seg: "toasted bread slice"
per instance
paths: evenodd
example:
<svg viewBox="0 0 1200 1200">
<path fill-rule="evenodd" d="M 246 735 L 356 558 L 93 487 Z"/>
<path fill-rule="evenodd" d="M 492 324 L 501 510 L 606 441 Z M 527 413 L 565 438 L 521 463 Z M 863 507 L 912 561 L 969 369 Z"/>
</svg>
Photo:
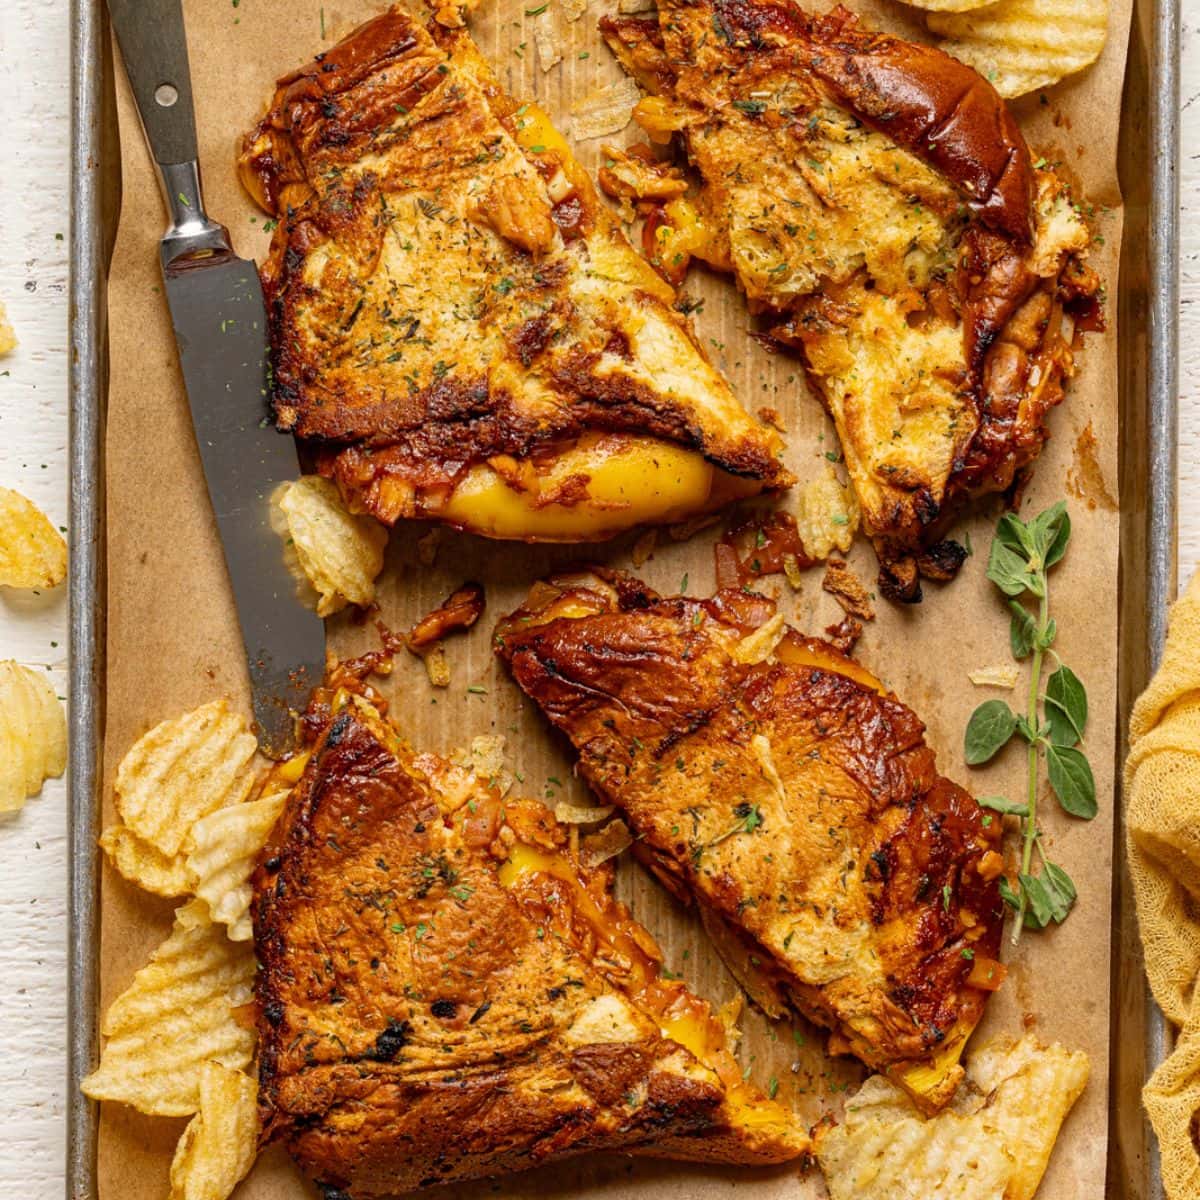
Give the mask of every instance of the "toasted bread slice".
<svg viewBox="0 0 1200 1200">
<path fill-rule="evenodd" d="M 647 253 L 678 283 L 692 254 L 733 275 L 771 336 L 801 352 L 810 382 L 836 424 L 862 513 L 881 560 L 880 588 L 891 600 L 920 600 L 920 574 L 944 580 L 966 557 L 959 546 L 942 542 L 956 510 L 972 495 L 1008 490 L 1039 453 L 1047 436 L 1046 419 L 1072 373 L 1074 330 L 1100 325 L 1098 277 L 1081 262 L 1091 237 L 1061 178 L 1041 160 L 1035 165 L 1017 123 L 988 81 L 940 50 L 863 28 L 844 8 L 814 18 L 787 0 L 659 0 L 657 16 L 602 20 L 607 40 L 625 67 L 652 93 L 634 113 L 656 141 L 676 133 L 703 181 L 698 196 L 668 199 L 647 222 Z M 636 175 L 627 171 L 621 187 L 636 190 Z"/>
<path fill-rule="evenodd" d="M 270 111 L 246 139 L 239 166 L 248 189 L 279 222 L 263 274 L 269 301 L 277 423 L 315 446 L 321 470 L 336 479 L 352 507 L 383 519 L 433 517 L 489 536 L 539 541 L 594 540 L 640 523 L 674 521 L 737 497 L 788 484 L 777 434 L 748 417 L 674 305 L 676 295 L 634 251 L 561 137 L 534 104 L 519 105 L 502 91 L 466 31 L 424 26 L 395 8 L 363 26 L 311 64 L 280 80 Z"/>
<path fill-rule="evenodd" d="M 804 1152 L 809 1139 L 787 1111 L 743 1080 L 720 1021 L 683 984 L 660 973 L 660 954 L 649 936 L 610 895 L 610 868 L 585 869 L 566 852 L 566 830 L 538 802 L 508 798 L 438 756 L 414 753 L 366 698 L 343 688 L 320 711 L 315 746 L 255 874 L 254 931 L 260 969 L 257 985 L 261 1111 L 265 1140 L 282 1140 L 303 1168 L 326 1188 L 365 1198 L 518 1170 L 586 1151 L 619 1150 L 701 1161 L 774 1164 Z"/>
<path fill-rule="evenodd" d="M 767 599 L 724 590 L 711 600 L 663 599 L 625 575 L 568 576 L 536 586 L 531 602 L 500 623 L 496 647 L 520 685 L 579 752 L 579 768 L 593 788 L 627 817 L 643 861 L 681 898 L 692 898 L 728 964 L 757 1002 L 772 1016 L 793 1010 L 832 1030 L 831 1050 L 851 1052 L 904 1087 L 929 1112 L 946 1103 L 962 1075 L 957 1058 L 1005 970 L 997 961 L 1002 927 L 1000 821 L 988 819 L 968 793 L 938 773 L 919 719 L 862 666 L 827 644 L 788 631 Z"/>
</svg>

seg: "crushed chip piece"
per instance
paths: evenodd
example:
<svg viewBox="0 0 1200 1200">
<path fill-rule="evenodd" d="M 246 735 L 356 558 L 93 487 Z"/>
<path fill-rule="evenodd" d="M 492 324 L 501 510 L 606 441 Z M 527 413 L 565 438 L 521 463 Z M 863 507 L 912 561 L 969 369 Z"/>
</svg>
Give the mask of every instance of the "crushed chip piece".
<svg viewBox="0 0 1200 1200">
<path fill-rule="evenodd" d="M 926 19 L 930 29 L 944 38 L 940 48 L 973 67 L 989 81 L 1003 97 L 1015 97 L 1052 85 L 1096 62 L 1107 40 L 1108 0 L 1000 0 L 975 13 L 930 13 Z"/>
<path fill-rule="evenodd" d="M 168 1200 L 226 1200 L 240 1181 L 248 1174 L 256 1159 L 258 1135 L 257 1086 L 254 1077 L 213 1062 L 205 1062 L 199 1070 L 199 1109 L 180 1137 L 170 1168 L 170 1191 Z"/>
<path fill-rule="evenodd" d="M 8 319 L 4 304 L 0 302 L 0 357 L 10 353 L 17 347 L 18 343 L 14 330 Z"/>
<path fill-rule="evenodd" d="M 0 487 L 0 586 L 28 589 L 53 587 L 65 580 L 67 569 L 67 547 L 64 539 L 41 510 L 25 497 L 12 489 Z"/>
<path fill-rule="evenodd" d="M 191 894 L 192 888 L 184 857 L 179 854 L 168 857 L 123 824 L 117 823 L 105 830 L 99 840 L 99 844 L 116 870 L 127 880 L 147 891 L 163 897 L 174 898 Z"/>
<path fill-rule="evenodd" d="M 130 749 L 117 768 L 115 787 L 116 808 L 127 826 L 169 859 L 178 854 L 193 823 L 216 809 L 244 800 L 256 780 L 249 766 L 257 745 L 241 717 L 231 712 L 227 700 L 219 699 L 153 728 Z"/>
<path fill-rule="evenodd" d="M 423 660 L 430 684 L 435 687 L 444 688 L 449 686 L 451 677 L 449 665 L 442 642 L 436 642 L 427 649 L 421 652 L 420 656 Z"/>
<path fill-rule="evenodd" d="M 66 767 L 67 737 L 65 714 L 45 674 L 10 660 L 0 661 L 0 812 L 16 811 L 23 807 L 27 798 L 39 794 L 46 778 L 61 776 Z"/>
<path fill-rule="evenodd" d="M 851 487 L 842 485 L 832 467 L 827 464 L 825 471 L 807 483 L 802 490 L 797 515 L 797 531 L 809 559 L 825 560 L 836 550 L 845 553 L 849 551 L 859 524 L 860 512 L 857 499 Z"/>
<path fill-rule="evenodd" d="M 617 818 L 612 820 L 600 830 L 585 837 L 579 845 L 579 860 L 585 868 L 594 868 L 617 856 L 633 844 L 633 840 L 629 830 L 622 819 Z"/>
<path fill-rule="evenodd" d="M 534 18 L 532 35 L 539 65 L 543 72 L 547 72 L 563 60 L 560 45 L 554 25 L 554 15 L 549 9 Z"/>
<path fill-rule="evenodd" d="M 618 7 L 618 12 L 623 15 L 629 15 L 653 12 L 657 9 L 656 0 L 619 0 Z"/>
<path fill-rule="evenodd" d="M 514 781 L 514 776 L 506 761 L 507 739 L 502 735 L 480 735 L 473 738 L 469 750 L 458 749 L 450 754 L 450 760 L 456 765 L 470 772 L 489 786 L 499 791 L 502 796 L 510 790 Z"/>
<path fill-rule="evenodd" d="M 871 1076 L 847 1103 L 842 1123 L 818 1134 L 816 1148 L 831 1200 L 1002 1200 L 1032 1200 L 1065 1117 L 1088 1080 L 1088 1058 L 1081 1052 L 1071 1052 L 1059 1045 L 1043 1046 L 1030 1034 L 1015 1042 L 999 1042 L 975 1052 L 967 1067 L 967 1082 L 961 1086 L 950 1107 L 929 1120 L 922 1118 L 903 1091 L 883 1076 Z"/>
<path fill-rule="evenodd" d="M 573 116 L 571 132 L 576 140 L 588 140 L 622 131 L 630 122 L 634 105 L 639 101 L 641 94 L 638 84 L 630 77 L 624 77 L 616 82 L 593 89 L 571 107 Z"/>
<path fill-rule="evenodd" d="M 555 806 L 554 813 L 556 820 L 562 824 L 573 825 L 581 825 L 596 824 L 608 818 L 614 810 L 612 806 L 585 806 L 575 805 L 565 801 L 560 801 Z"/>
<path fill-rule="evenodd" d="M 212 921 L 204 901 L 196 899 L 177 909 L 172 934 L 154 951 L 148 964 L 138 971 L 129 987 L 111 1004 L 100 1028 L 106 1039 L 99 1066 L 83 1081 L 82 1090 L 93 1099 L 119 1101 L 151 1115 L 184 1116 L 197 1111 L 200 1103 L 199 1073 L 202 1063 L 215 1062 L 238 1071 L 250 1065 L 254 1049 L 254 1033 L 236 1020 L 234 1010 L 248 1002 L 256 964 L 251 947 L 229 941 L 222 927 Z"/>
<path fill-rule="evenodd" d="M 289 564 L 297 574 L 317 593 L 316 612 L 324 618 L 351 604 L 365 608 L 375 601 L 375 581 L 383 567 L 387 530 L 371 516 L 349 514 L 334 483 L 322 477 L 309 475 L 279 487 L 274 497 L 273 523 L 280 534 L 286 534 Z"/>
<path fill-rule="evenodd" d="M 986 686 L 1011 689 L 1015 687 L 1019 677 L 1019 668 L 1014 664 L 1001 664 L 984 668 L 968 672 L 968 677 L 975 686 Z"/>
<path fill-rule="evenodd" d="M 191 890 L 208 904 L 212 919 L 226 925 L 229 938 L 235 941 L 249 941 L 253 934 L 249 911 L 253 895 L 250 880 L 258 855 L 282 809 L 289 793 L 285 788 L 257 800 L 221 808 L 194 823 L 187 838 L 186 870 Z"/>
<path fill-rule="evenodd" d="M 730 653 L 732 658 L 739 663 L 754 665 L 765 661 L 773 655 L 780 641 L 786 632 L 782 613 L 777 612 L 757 629 L 739 640 L 732 648 Z"/>
<path fill-rule="evenodd" d="M 560 0 L 560 10 L 568 21 L 577 21 L 587 10 L 588 4 L 588 0 Z"/>
</svg>

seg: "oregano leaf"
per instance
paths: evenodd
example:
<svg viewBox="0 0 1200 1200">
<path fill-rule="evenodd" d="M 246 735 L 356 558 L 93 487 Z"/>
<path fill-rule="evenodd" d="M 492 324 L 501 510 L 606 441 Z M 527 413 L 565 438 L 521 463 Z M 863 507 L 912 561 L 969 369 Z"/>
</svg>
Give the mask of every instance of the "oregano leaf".
<svg viewBox="0 0 1200 1200">
<path fill-rule="evenodd" d="M 1003 700 L 995 699 L 986 701 L 977 707 L 969 720 L 964 736 L 964 751 L 966 762 L 970 765 L 977 765 L 987 762 L 1010 740 L 1016 727 L 1017 717 Z"/>
<path fill-rule="evenodd" d="M 1037 877 L 1022 873 L 1018 877 L 1027 901 L 1026 924 L 1031 924 L 1030 917 L 1034 917 L 1033 926 L 1039 928 L 1044 928 L 1053 917 L 1053 906 L 1044 886 Z"/>
<path fill-rule="evenodd" d="M 1028 804 L 1024 802 L 1016 802 L 1000 796 L 987 796 L 978 798 L 977 802 L 980 806 L 1006 815 L 1027 816 L 1029 812 Z"/>
<path fill-rule="evenodd" d="M 1065 919 L 1074 903 L 1077 896 L 1076 888 L 1069 876 L 1062 868 L 1047 860 L 1042 876 L 1045 889 L 1054 909 L 1054 920 L 1060 924 Z"/>
<path fill-rule="evenodd" d="M 997 538 L 992 542 L 986 576 L 1006 595 L 1012 597 L 1020 596 L 1029 586 L 1030 577 L 1027 562 Z"/>
<path fill-rule="evenodd" d="M 1088 702 L 1084 685 L 1069 667 L 1062 665 L 1049 676 L 1046 687 L 1046 699 L 1061 710 L 1070 722 L 1078 736 L 1077 740 L 1082 738 L 1088 715 Z"/>
<path fill-rule="evenodd" d="M 1050 784 L 1063 809 L 1071 815 L 1089 820 L 1095 817 L 1098 811 L 1096 798 L 1094 777 L 1086 757 L 1077 748 L 1060 746 L 1051 742 L 1046 745 L 1047 770 Z"/>
<path fill-rule="evenodd" d="M 1037 633 L 1037 626 L 1028 610 L 1015 599 L 1010 599 L 1008 603 L 1012 615 L 1010 623 L 1010 646 L 1013 657 L 1019 661 L 1025 659 L 1032 651 Z"/>
<path fill-rule="evenodd" d="M 1047 700 L 1044 707 L 1044 714 L 1046 722 L 1049 740 L 1057 746 L 1066 747 L 1074 747 L 1079 740 L 1078 733 L 1070 719 L 1062 709 L 1051 701 Z"/>
<path fill-rule="evenodd" d="M 998 889 L 1002 901 L 1015 910 L 1019 909 L 1020 902 L 1019 897 L 1013 890 L 1006 877 L 1002 875 L 999 879 Z"/>
</svg>

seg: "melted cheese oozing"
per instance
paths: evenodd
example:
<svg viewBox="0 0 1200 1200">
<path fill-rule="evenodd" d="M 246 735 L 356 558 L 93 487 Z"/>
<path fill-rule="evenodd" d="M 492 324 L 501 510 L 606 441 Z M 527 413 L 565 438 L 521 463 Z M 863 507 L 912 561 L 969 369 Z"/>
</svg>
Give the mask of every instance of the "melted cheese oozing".
<svg viewBox="0 0 1200 1200">
<path fill-rule="evenodd" d="M 669 522 L 704 509 L 711 502 L 715 471 L 698 453 L 650 438 L 608 438 L 590 435 L 555 458 L 548 473 L 538 478 L 538 490 L 517 490 L 485 463 L 472 467 L 437 514 L 444 519 L 494 538 L 574 541 L 598 539 L 640 524 Z M 540 497 L 574 476 L 587 476 L 586 493 L 572 503 L 544 502 Z"/>
</svg>

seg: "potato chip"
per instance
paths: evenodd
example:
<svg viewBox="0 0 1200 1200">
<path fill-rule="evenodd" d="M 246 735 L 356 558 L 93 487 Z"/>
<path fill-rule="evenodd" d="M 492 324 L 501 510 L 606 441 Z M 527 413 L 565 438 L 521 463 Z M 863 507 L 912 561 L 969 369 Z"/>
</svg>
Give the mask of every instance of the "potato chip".
<svg viewBox="0 0 1200 1200">
<path fill-rule="evenodd" d="M 168 1200 L 226 1200 L 236 1186 L 249 1172 L 256 1159 L 258 1134 L 257 1083 L 253 1077 L 213 1062 L 204 1062 L 199 1070 L 199 1109 L 180 1137 L 170 1168 L 170 1191 Z"/>
<path fill-rule="evenodd" d="M 242 717 L 231 712 L 226 700 L 220 699 L 159 725 L 142 737 L 127 753 L 117 769 L 115 784 L 116 807 L 126 825 L 168 859 L 178 854 L 194 821 L 217 809 L 246 798 L 256 779 L 249 765 L 257 746 Z"/>
<path fill-rule="evenodd" d="M 18 344 L 14 331 L 7 317 L 5 306 L 0 302 L 0 357 L 8 354 L 16 348 Z"/>
<path fill-rule="evenodd" d="M 296 565 L 293 569 L 316 591 L 316 612 L 323 617 L 336 613 L 350 603 L 364 608 L 375 601 L 375 580 L 382 570 L 388 531 L 371 516 L 349 514 L 334 483 L 320 476 L 305 476 L 280 488 L 273 499 L 283 520 L 275 519 L 275 526 L 288 537 L 288 559 L 294 552 Z"/>
<path fill-rule="evenodd" d="M 1002 0 L 974 13 L 932 13 L 926 18 L 929 29 L 943 37 L 941 48 L 971 66 L 988 79 L 1003 97 L 1015 97 L 1049 86 L 1097 61 L 1107 39 L 1108 0 Z"/>
<path fill-rule="evenodd" d="M 45 674 L 12 661 L 0 661 L 0 813 L 21 809 L 27 798 L 39 793 L 46 778 L 61 776 L 66 766 L 67 740 L 65 713 Z"/>
<path fill-rule="evenodd" d="M 184 896 L 193 893 L 184 855 L 166 856 L 126 826 L 118 823 L 105 830 L 98 842 L 116 870 L 128 881 L 154 894 L 169 898 Z"/>
<path fill-rule="evenodd" d="M 213 919 L 226 925 L 229 938 L 235 941 L 249 941 L 253 935 L 249 912 L 252 895 L 250 880 L 259 853 L 278 817 L 289 794 L 288 790 L 279 790 L 261 799 L 218 809 L 194 823 L 188 836 L 186 870 L 192 891 L 207 903 Z"/>
<path fill-rule="evenodd" d="M 860 520 L 860 510 L 852 488 L 841 484 L 832 468 L 826 464 L 825 470 L 807 483 L 802 489 L 797 514 L 797 530 L 806 553 L 811 559 L 825 560 L 836 550 L 845 553 L 849 551 Z"/>
<path fill-rule="evenodd" d="M 53 587 L 64 581 L 67 571 L 67 547 L 64 539 L 41 510 L 25 497 L 12 489 L 0 487 L 0 586 L 28 589 Z"/>
<path fill-rule="evenodd" d="M 547 72 L 562 61 L 561 43 L 554 24 L 554 15 L 549 9 L 536 16 L 533 22 L 532 34 L 539 66 L 543 72 Z"/>
<path fill-rule="evenodd" d="M 1032 1200 L 1065 1117 L 1088 1080 L 1088 1058 L 1081 1052 L 1070 1052 L 1058 1044 L 1046 1048 L 1029 1034 L 1018 1042 L 1000 1041 L 974 1053 L 967 1067 L 967 1077 L 948 1110 L 924 1120 L 902 1090 L 883 1076 L 871 1076 L 847 1103 L 842 1123 L 818 1133 L 816 1148 L 831 1200 L 1004 1200 Z"/>
<path fill-rule="evenodd" d="M 196 1112 L 200 1103 L 200 1066 L 211 1061 L 240 1071 L 253 1061 L 255 1034 L 236 1020 L 234 1010 L 249 1002 L 256 963 L 250 946 L 229 941 L 222 926 L 213 922 L 204 901 L 196 899 L 177 909 L 172 933 L 109 1008 L 100 1027 L 106 1039 L 99 1066 L 83 1081 L 82 1089 L 90 1098 L 123 1102 L 149 1115 L 182 1116 Z"/>
<path fill-rule="evenodd" d="M 614 818 L 598 831 L 585 837 L 580 844 L 579 858 L 584 867 L 593 869 L 622 853 L 634 843 L 627 825 L 619 818 Z"/>
<path fill-rule="evenodd" d="M 469 750 L 456 749 L 449 756 L 452 763 L 469 771 L 489 787 L 494 788 L 503 796 L 510 790 L 514 781 L 514 776 L 506 761 L 507 749 L 507 740 L 504 735 L 479 735 L 472 739 Z"/>
<path fill-rule="evenodd" d="M 619 132 L 627 126 L 632 118 L 633 107 L 641 98 L 640 88 L 632 78 L 624 77 L 616 82 L 593 89 L 572 106 L 571 133 L 576 140 L 587 140 Z"/>
<path fill-rule="evenodd" d="M 739 640 L 730 650 L 730 656 L 735 662 L 752 665 L 767 661 L 774 653 L 786 630 L 783 614 L 777 612 L 760 627 Z"/>
<path fill-rule="evenodd" d="M 968 678 L 975 685 L 1011 689 L 1015 687 L 1019 678 L 1019 670 L 1017 666 L 1012 664 L 998 664 L 994 666 L 979 668 L 968 673 Z"/>
</svg>

